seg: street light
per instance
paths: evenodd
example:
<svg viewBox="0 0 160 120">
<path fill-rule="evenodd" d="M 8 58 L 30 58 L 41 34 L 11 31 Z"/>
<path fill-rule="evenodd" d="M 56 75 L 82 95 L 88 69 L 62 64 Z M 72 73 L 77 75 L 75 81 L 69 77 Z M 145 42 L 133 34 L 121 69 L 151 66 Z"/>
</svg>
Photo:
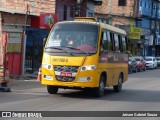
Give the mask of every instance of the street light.
<svg viewBox="0 0 160 120">
<path fill-rule="evenodd" d="M 24 32 L 24 36 L 23 49 L 22 62 L 22 74 L 24 77 L 25 73 L 25 60 L 26 46 L 26 32 L 27 26 L 28 14 L 30 11 L 29 10 L 29 6 L 27 3 L 27 8 L 25 17 L 25 21 Z"/>
</svg>

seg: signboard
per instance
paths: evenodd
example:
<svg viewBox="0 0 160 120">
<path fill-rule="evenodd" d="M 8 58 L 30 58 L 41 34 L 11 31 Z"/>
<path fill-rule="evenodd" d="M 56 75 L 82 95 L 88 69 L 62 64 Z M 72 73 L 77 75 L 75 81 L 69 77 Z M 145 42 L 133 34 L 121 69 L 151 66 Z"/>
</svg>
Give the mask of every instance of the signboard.
<svg viewBox="0 0 160 120">
<path fill-rule="evenodd" d="M 50 29 L 51 29 L 51 28 L 54 24 L 58 22 L 58 15 L 57 14 L 49 13 L 41 13 L 40 16 L 36 16 L 31 18 L 31 25 L 34 29 L 35 28 Z"/>
<path fill-rule="evenodd" d="M 19 52 L 17 53 L 21 52 L 21 47 L 22 37 L 22 33 L 8 33 L 7 46 L 7 51 L 6 49 L 7 53 L 16 53 Z"/>
<path fill-rule="evenodd" d="M 141 38 L 141 28 L 135 27 L 130 27 L 130 29 L 129 38 L 135 40 L 140 40 Z"/>
</svg>

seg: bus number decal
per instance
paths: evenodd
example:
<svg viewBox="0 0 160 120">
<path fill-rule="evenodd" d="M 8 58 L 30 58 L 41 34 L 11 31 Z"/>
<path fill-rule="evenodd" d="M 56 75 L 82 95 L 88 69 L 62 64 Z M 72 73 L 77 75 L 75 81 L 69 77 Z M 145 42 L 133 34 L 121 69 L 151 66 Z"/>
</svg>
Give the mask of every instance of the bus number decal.
<svg viewBox="0 0 160 120">
<path fill-rule="evenodd" d="M 54 58 L 53 57 L 52 62 L 68 62 L 68 59 L 62 58 Z"/>
</svg>

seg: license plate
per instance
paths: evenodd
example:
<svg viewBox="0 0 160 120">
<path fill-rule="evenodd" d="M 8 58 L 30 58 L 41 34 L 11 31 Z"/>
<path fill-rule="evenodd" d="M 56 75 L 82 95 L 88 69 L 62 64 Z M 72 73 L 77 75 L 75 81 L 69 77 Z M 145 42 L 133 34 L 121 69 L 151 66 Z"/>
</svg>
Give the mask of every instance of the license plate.
<svg viewBox="0 0 160 120">
<path fill-rule="evenodd" d="M 71 77 L 72 77 L 72 73 L 70 72 L 62 72 L 61 71 L 60 76 Z"/>
</svg>

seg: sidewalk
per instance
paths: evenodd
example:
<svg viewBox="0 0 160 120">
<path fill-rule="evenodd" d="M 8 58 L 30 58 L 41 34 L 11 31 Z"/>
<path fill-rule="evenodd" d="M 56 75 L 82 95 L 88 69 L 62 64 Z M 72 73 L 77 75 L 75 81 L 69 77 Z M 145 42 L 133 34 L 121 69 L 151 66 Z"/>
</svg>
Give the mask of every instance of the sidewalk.
<svg viewBox="0 0 160 120">
<path fill-rule="evenodd" d="M 30 80 L 37 79 L 37 74 L 26 74 L 23 76 L 24 75 L 16 76 L 12 76 L 11 79 L 24 80 Z"/>
<path fill-rule="evenodd" d="M 12 89 L 17 90 L 21 90 L 30 89 L 34 88 L 43 87 L 40 82 L 41 81 L 39 81 L 36 79 L 23 80 L 11 79 L 9 83 L 8 84 L 8 88 L 9 86 L 12 92 Z"/>
</svg>

